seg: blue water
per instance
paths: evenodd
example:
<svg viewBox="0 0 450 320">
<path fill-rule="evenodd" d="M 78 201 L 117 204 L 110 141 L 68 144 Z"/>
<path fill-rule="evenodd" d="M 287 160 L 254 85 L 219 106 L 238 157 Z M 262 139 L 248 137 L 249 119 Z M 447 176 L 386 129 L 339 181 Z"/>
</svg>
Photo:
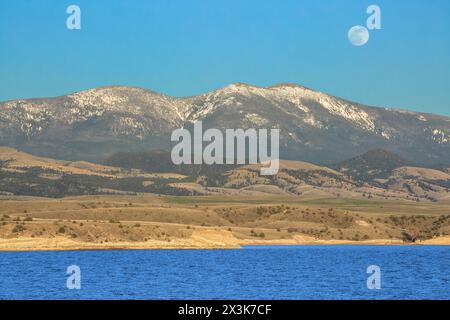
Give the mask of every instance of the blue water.
<svg viewBox="0 0 450 320">
<path fill-rule="evenodd" d="M 233 250 L 152 250 L 40 252 L 0 252 L 0 299 L 218 299 L 450 299 L 450 247 L 440 246 L 289 246 L 283 247 L 249 247 Z M 81 289 L 66 289 L 66 270 L 69 265 L 78 265 L 81 270 Z M 367 268 L 371 264 L 381 268 L 381 289 L 371 290 L 367 288 Z"/>
</svg>

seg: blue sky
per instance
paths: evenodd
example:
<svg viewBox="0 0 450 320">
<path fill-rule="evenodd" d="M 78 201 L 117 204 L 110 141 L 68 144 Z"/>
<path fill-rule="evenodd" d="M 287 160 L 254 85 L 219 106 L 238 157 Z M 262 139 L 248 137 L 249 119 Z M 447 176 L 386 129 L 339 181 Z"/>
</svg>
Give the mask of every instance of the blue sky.
<svg viewBox="0 0 450 320">
<path fill-rule="evenodd" d="M 355 101 L 371 105 L 394 107 L 450 115 L 450 0 L 371 0 L 153 0 L 149 1 L 101 0 L 0 0 L 0 101 L 9 99 L 54 96 L 99 86 L 112 85 L 140 86 L 174 96 L 187 96 L 205 92 L 235 82 L 242 82 L 263 86 L 284 82 L 296 83 Z M 379 4 L 382 15 L 382 30 L 370 30 L 370 41 L 363 47 L 352 46 L 347 39 L 347 29 L 358 24 L 364 25 L 367 18 L 366 9 L 369 4 Z M 66 26 L 66 8 L 72 4 L 80 5 L 82 30 L 68 30 Z"/>
</svg>

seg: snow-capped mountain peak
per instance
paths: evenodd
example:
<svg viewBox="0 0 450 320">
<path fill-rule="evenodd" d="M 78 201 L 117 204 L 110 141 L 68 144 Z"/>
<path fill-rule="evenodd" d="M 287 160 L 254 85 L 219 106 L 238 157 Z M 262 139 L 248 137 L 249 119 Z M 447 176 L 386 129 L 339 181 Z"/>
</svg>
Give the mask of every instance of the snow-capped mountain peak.
<svg viewBox="0 0 450 320">
<path fill-rule="evenodd" d="M 172 97 L 141 88 L 122 86 L 113 86 L 90 89 L 55 98 L 16 100 L 0 103 L 0 145 L 22 148 L 29 151 L 58 158 L 71 158 L 91 160 L 98 160 L 115 151 L 144 149 L 168 146 L 172 130 L 202 119 L 205 127 L 226 128 L 279 128 L 281 133 L 282 154 L 291 158 L 322 163 L 345 159 L 374 148 L 382 148 L 394 151 L 408 159 L 417 158 L 422 163 L 444 163 L 450 159 L 450 118 L 393 109 L 368 107 L 342 99 L 295 84 L 280 84 L 268 87 L 261 87 L 240 83 L 235 83 L 210 92 L 190 97 Z"/>
</svg>

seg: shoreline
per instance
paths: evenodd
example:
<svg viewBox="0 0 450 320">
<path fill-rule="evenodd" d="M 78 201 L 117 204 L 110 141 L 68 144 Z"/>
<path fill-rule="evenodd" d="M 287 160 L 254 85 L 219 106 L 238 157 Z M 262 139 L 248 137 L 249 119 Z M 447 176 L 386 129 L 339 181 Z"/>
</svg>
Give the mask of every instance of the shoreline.
<svg viewBox="0 0 450 320">
<path fill-rule="evenodd" d="M 362 241 L 337 240 L 306 239 L 302 236 L 296 236 L 291 239 L 258 240 L 246 239 L 231 239 L 226 237 L 218 241 L 213 241 L 203 238 L 202 241 L 194 237 L 183 239 L 175 239 L 169 242 L 165 241 L 152 240 L 145 242 L 120 242 L 100 243 L 78 242 L 64 237 L 44 238 L 24 238 L 0 239 L 0 252 L 23 252 L 46 251 L 83 251 L 106 250 L 206 250 L 229 249 L 240 249 L 250 246 L 254 247 L 261 246 L 285 247 L 294 246 L 309 246 L 313 245 L 322 246 L 339 246 L 343 245 L 362 246 L 450 246 L 450 237 L 442 237 L 421 241 L 414 243 L 406 243 L 397 239 L 378 239 Z"/>
<path fill-rule="evenodd" d="M 15 251 L 109 250 L 215 249 L 234 249 L 250 246 L 353 245 L 357 246 L 380 245 L 450 245 L 450 213 L 447 206 L 416 204 L 412 208 L 404 203 L 378 202 L 368 201 L 364 203 L 333 199 L 299 200 L 294 203 L 283 200 L 286 204 L 265 203 L 261 204 L 253 203 L 254 199 L 247 199 L 248 204 L 243 203 L 226 205 L 216 203 L 212 197 L 208 202 L 198 204 L 196 198 L 185 203 L 178 198 L 172 199 L 151 196 L 147 197 L 88 196 L 57 200 L 2 201 L 0 208 L 0 252 Z M 428 239 L 414 243 L 404 242 L 405 234 Z"/>
</svg>

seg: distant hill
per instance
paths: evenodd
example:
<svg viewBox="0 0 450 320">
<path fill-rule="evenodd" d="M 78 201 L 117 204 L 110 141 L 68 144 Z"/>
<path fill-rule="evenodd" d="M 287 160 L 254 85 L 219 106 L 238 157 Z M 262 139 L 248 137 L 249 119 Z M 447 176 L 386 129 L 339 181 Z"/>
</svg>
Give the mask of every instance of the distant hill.
<svg viewBox="0 0 450 320">
<path fill-rule="evenodd" d="M 346 161 L 340 168 L 331 168 L 301 161 L 281 160 L 278 174 L 270 176 L 261 176 L 260 165 L 228 166 L 210 166 L 204 165 L 172 166 L 168 152 L 155 151 L 139 154 L 120 153 L 111 158 L 109 165 L 100 165 L 87 162 L 57 160 L 35 156 L 9 148 L 0 148 L 0 195 L 21 195 L 51 197 L 59 197 L 94 194 L 122 194 L 151 193 L 169 195 L 197 195 L 226 194 L 237 195 L 286 194 L 299 196 L 310 195 L 316 196 L 352 198 L 406 199 L 418 201 L 429 201 L 450 200 L 450 174 L 444 171 L 404 165 L 410 163 L 388 152 L 377 150 Z"/>
<path fill-rule="evenodd" d="M 107 165 L 115 166 L 116 167 L 140 169 L 147 172 L 180 172 L 181 170 L 179 166 L 174 165 L 171 160 L 171 156 L 170 152 L 162 150 L 151 150 L 153 151 L 141 152 L 119 152 L 114 154 L 107 158 L 104 162 Z"/>
<path fill-rule="evenodd" d="M 347 160 L 338 163 L 331 166 L 333 168 L 341 172 L 358 180 L 367 182 L 377 178 L 387 178 L 392 174 L 393 170 L 405 166 L 414 166 L 413 163 L 391 152 L 381 149 L 373 149 L 363 154 Z"/>
<path fill-rule="evenodd" d="M 146 172 L 153 173 L 169 173 L 167 172 L 178 173 L 192 176 L 207 175 L 215 175 L 220 174 L 237 167 L 237 165 L 219 164 L 208 165 L 200 164 L 196 165 L 192 164 L 189 165 L 185 164 L 177 165 L 173 164 L 171 157 L 171 152 L 163 150 L 151 150 L 144 152 L 122 152 L 116 153 L 106 159 L 104 163 L 111 166 L 133 169 L 139 169 Z"/>
<path fill-rule="evenodd" d="M 74 162 L 38 157 L 10 148 L 0 148 L 0 195 L 19 195 L 49 197 L 55 198 L 78 195 L 153 193 L 175 195 L 189 195 L 193 193 L 182 189 L 173 187 L 169 184 L 186 179 L 186 176 L 174 174 L 152 174 L 133 169 L 114 167 L 78 161 Z"/>
</svg>

